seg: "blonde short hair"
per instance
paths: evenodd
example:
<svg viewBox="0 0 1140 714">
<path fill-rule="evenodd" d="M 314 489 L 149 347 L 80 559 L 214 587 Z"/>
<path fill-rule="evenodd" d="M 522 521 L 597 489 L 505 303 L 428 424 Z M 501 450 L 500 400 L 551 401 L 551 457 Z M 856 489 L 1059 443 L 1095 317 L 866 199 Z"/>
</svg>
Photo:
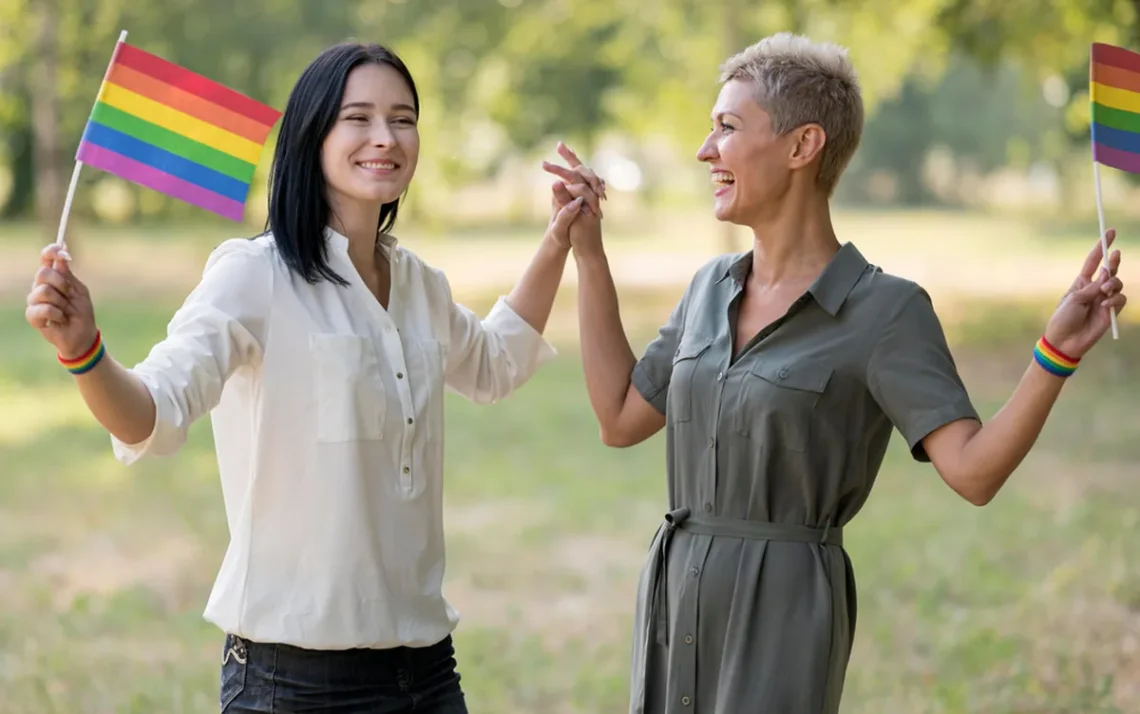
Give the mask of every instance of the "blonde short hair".
<svg viewBox="0 0 1140 714">
<path fill-rule="evenodd" d="M 720 81 L 750 80 L 755 84 L 757 102 L 769 114 L 777 137 L 809 122 L 822 126 L 826 140 L 819 163 L 818 184 L 827 194 L 831 194 L 858 147 L 864 125 L 864 109 L 861 91 L 855 71 L 849 60 L 846 48 L 834 44 L 815 42 L 804 36 L 784 32 L 765 38 L 728 59 L 722 66 Z"/>
</svg>

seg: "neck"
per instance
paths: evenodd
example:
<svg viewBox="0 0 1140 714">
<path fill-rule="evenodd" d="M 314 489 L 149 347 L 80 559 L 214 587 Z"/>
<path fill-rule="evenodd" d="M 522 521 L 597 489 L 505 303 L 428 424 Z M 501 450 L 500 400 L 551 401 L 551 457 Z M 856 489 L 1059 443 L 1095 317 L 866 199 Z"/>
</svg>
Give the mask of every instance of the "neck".
<svg viewBox="0 0 1140 714">
<path fill-rule="evenodd" d="M 348 238 L 348 254 L 358 273 L 362 276 L 368 276 L 376 273 L 375 253 L 378 236 L 380 205 L 348 204 L 330 204 L 329 226 Z"/>
<path fill-rule="evenodd" d="M 830 212 L 826 198 L 814 192 L 806 201 L 787 200 L 769 215 L 751 225 L 754 235 L 753 264 L 750 279 L 755 284 L 772 287 L 785 283 L 815 278 L 830 261 L 840 247 L 831 222 Z"/>
</svg>

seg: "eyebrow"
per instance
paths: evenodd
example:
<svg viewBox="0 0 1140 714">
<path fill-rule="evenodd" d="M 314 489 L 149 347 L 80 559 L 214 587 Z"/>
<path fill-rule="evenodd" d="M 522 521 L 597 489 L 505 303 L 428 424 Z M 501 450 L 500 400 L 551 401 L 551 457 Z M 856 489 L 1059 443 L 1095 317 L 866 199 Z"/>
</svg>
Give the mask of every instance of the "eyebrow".
<svg viewBox="0 0 1140 714">
<path fill-rule="evenodd" d="M 341 110 L 342 111 L 355 108 L 366 109 L 374 109 L 375 105 L 370 102 L 355 102 L 342 105 Z M 393 111 L 406 111 L 415 113 L 415 109 L 413 106 L 406 104 L 400 103 L 398 104 L 394 104 L 389 108 Z"/>
<path fill-rule="evenodd" d="M 736 112 L 726 110 L 724 111 L 718 112 L 710 116 L 714 120 L 722 119 L 726 116 L 731 116 L 737 119 L 741 119 L 741 115 L 734 113 Z"/>
</svg>

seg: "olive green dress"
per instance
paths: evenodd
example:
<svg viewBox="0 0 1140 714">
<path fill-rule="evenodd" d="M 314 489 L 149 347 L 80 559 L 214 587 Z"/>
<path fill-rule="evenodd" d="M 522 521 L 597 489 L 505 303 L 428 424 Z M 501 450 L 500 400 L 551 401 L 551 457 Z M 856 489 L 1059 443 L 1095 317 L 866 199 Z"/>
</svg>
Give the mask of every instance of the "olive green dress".
<svg viewBox="0 0 1140 714">
<path fill-rule="evenodd" d="M 894 427 L 903 435 L 915 459 L 928 461 L 920 440 L 949 421 L 979 418 L 955 367 L 928 294 L 915 283 L 881 272 L 847 242 L 793 307 L 732 356 L 733 328 L 753 254 L 724 255 L 701 267 L 668 321 L 634 368 L 633 383 L 646 400 L 666 416 L 669 513 L 655 534 L 639 586 L 633 640 L 631 714 L 836 714 L 857 619 L 853 568 L 842 546 L 842 529 L 858 513 L 870 493 Z"/>
</svg>

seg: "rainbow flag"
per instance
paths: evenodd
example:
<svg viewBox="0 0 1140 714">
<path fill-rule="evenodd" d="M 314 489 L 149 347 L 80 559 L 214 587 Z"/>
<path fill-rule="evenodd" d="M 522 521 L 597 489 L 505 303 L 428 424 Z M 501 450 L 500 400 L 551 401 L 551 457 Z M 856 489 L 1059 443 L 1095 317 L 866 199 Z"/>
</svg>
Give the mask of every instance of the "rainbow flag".
<svg viewBox="0 0 1140 714">
<path fill-rule="evenodd" d="M 1094 162 L 1131 173 L 1140 173 L 1140 54 L 1119 47 L 1095 42 L 1091 48 L 1090 74 L 1091 122 Z"/>
<path fill-rule="evenodd" d="M 236 221 L 242 220 L 250 183 L 270 130 L 280 116 L 279 111 L 195 73 L 120 41 L 116 46 L 76 154 L 76 160 Z"/>
</svg>

